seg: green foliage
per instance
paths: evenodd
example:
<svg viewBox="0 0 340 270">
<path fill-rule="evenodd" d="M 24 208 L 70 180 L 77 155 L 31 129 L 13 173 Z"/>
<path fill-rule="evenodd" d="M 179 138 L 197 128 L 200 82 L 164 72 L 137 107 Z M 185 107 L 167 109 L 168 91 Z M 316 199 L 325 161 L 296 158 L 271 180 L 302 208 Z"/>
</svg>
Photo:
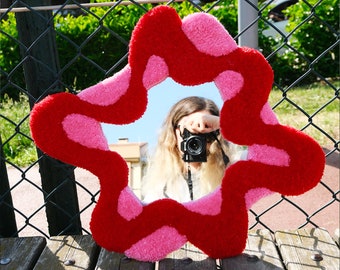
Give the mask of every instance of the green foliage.
<svg viewBox="0 0 340 270">
<path fill-rule="evenodd" d="M 133 29 L 138 20 L 146 12 L 141 6 L 133 5 L 124 6 L 120 4 L 113 9 L 105 7 L 90 8 L 90 12 L 76 17 L 71 15 L 63 16 L 58 13 L 55 17 L 56 36 L 61 65 L 63 82 L 72 89 L 83 89 L 98 82 L 107 76 L 118 71 L 127 64 L 128 43 Z"/>
<path fill-rule="evenodd" d="M 292 41 L 292 45 L 301 53 L 312 61 L 315 61 L 317 57 L 324 53 L 324 50 L 328 48 L 338 40 L 339 36 L 339 4 L 338 0 L 326 0 L 319 2 L 314 0 L 315 6 L 312 7 L 303 2 L 299 2 L 299 4 L 291 7 L 288 12 L 292 14 L 289 21 L 288 29 L 291 30 L 298 26 L 299 22 L 306 20 L 308 22 L 301 25 L 294 34 L 294 38 Z M 338 67 L 339 61 L 339 47 L 335 47 L 318 60 L 314 66 L 315 70 L 322 74 L 324 76 L 332 77 L 339 76 L 339 71 Z"/>
<path fill-rule="evenodd" d="M 332 77 L 334 78 L 339 76 L 339 46 L 334 46 L 334 48 L 330 49 L 337 41 L 339 37 L 339 13 L 338 0 L 327 0 L 319 1 L 313 0 L 308 3 L 304 1 L 300 1 L 296 4 L 289 7 L 286 11 L 289 21 L 287 27 L 288 32 L 293 33 L 289 43 L 297 52 L 291 51 L 280 56 L 277 61 L 271 63 L 276 73 L 278 83 L 287 84 L 291 83 L 310 69 L 314 71 L 307 76 L 302 83 L 307 84 L 316 81 L 318 74 L 324 77 Z"/>
<path fill-rule="evenodd" d="M 29 123 L 28 124 L 29 107 L 28 100 L 26 96 L 20 94 L 19 101 L 14 102 L 8 98 L 4 99 L 0 104 L 0 127 L 3 153 L 7 161 L 8 161 L 19 166 L 24 166 L 32 163 L 37 160 L 36 148 L 30 136 Z"/>
<path fill-rule="evenodd" d="M 55 13 L 54 18 L 57 45 L 61 71 L 61 79 L 66 90 L 72 91 L 84 89 L 115 73 L 127 64 L 128 45 L 132 31 L 140 17 L 155 5 L 149 4 L 134 4 L 132 5 L 118 5 L 111 7 L 95 7 L 87 10 L 83 9 L 81 14 L 76 15 Z M 288 31 L 293 31 L 289 43 L 297 52 L 291 50 L 284 53 L 272 55 L 268 60 L 275 72 L 275 82 L 283 86 L 289 85 L 308 71 L 311 66 L 316 73 L 324 77 L 339 77 L 338 63 L 339 59 L 338 47 L 328 50 L 322 57 L 318 57 L 337 40 L 339 28 L 339 10 L 337 6 L 337 0 L 314 1 L 302 1 L 287 9 L 287 15 L 289 19 Z M 0 78 L 1 92 L 0 99 L 7 95 L 15 100 L 19 99 L 19 88 L 25 89 L 25 84 L 20 57 L 19 45 L 14 14 L 10 12 L 6 19 L 1 20 L 0 43 Z M 200 8 L 215 16 L 225 27 L 234 38 L 237 34 L 237 0 L 229 0 L 205 4 Z M 268 18 L 268 6 L 262 12 L 259 22 L 259 45 L 264 55 L 269 56 L 284 39 L 278 40 L 263 35 L 261 29 L 266 27 L 263 19 Z M 194 12 L 201 11 L 198 7 L 187 1 L 180 3 L 174 2 L 170 4 L 182 18 Z M 317 74 L 313 73 L 304 77 L 303 83 L 309 83 L 315 81 Z M 104 2 L 107 0 L 96 0 L 96 2 Z M 306 23 L 299 25 L 304 19 Z M 307 4 L 308 2 L 316 5 Z"/>
<path fill-rule="evenodd" d="M 0 42 L 0 100 L 4 97 L 5 93 L 11 98 L 15 100 L 19 100 L 19 92 L 16 87 L 9 83 L 9 81 L 20 86 L 24 86 L 24 79 L 22 74 L 22 70 L 16 70 L 15 68 L 20 61 L 20 57 L 19 44 L 17 40 L 18 36 L 14 14 L 8 14 L 8 18 L 1 21 Z"/>
</svg>

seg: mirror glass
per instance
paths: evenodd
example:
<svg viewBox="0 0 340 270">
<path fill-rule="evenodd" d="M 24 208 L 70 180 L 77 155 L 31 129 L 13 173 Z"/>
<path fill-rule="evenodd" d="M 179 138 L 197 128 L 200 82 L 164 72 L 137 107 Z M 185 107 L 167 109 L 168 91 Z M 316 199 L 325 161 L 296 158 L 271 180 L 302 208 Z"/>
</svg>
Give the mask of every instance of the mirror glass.
<svg viewBox="0 0 340 270">
<path fill-rule="evenodd" d="M 142 179 L 146 172 L 148 157 L 153 154 L 157 142 L 158 132 L 165 118 L 173 104 L 185 97 L 196 95 L 211 99 L 221 108 L 223 103 L 218 90 L 213 82 L 203 84 L 196 86 L 184 86 L 175 82 L 171 78 L 167 78 L 166 80 L 150 89 L 148 92 L 148 103 L 147 110 L 141 118 L 132 124 L 124 125 L 116 125 L 102 124 L 103 130 L 111 150 L 118 152 L 126 161 L 130 170 L 129 179 L 129 186 L 139 199 L 141 196 L 141 191 Z M 136 158 L 136 150 L 138 155 L 141 155 L 140 159 Z"/>
<path fill-rule="evenodd" d="M 142 117 L 135 122 L 131 124 L 119 126 L 116 125 L 102 124 L 103 130 L 109 144 L 114 144 L 123 138 L 127 138 L 129 142 L 147 142 L 149 147 L 149 151 L 155 147 L 157 140 L 158 131 L 162 124 L 168 112 L 172 105 L 184 97 L 196 95 L 208 98 L 214 101 L 220 109 L 223 103 L 217 88 L 213 82 L 203 84 L 196 86 L 184 86 L 177 83 L 170 78 L 167 78 L 166 80 L 150 89 L 148 93 L 148 106 L 146 111 Z"/>
</svg>

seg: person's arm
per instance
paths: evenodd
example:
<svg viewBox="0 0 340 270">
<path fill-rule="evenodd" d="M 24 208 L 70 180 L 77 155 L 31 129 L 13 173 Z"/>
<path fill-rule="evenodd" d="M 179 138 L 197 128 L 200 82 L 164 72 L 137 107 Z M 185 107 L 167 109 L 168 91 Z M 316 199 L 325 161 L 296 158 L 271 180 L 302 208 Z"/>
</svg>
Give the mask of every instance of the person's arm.
<svg viewBox="0 0 340 270">
<path fill-rule="evenodd" d="M 184 128 L 188 129 L 191 133 L 209 133 L 218 129 L 219 129 L 220 125 L 220 120 L 219 116 L 211 115 L 210 113 L 204 112 L 196 112 L 185 117 L 181 120 L 179 124 L 181 132 L 183 132 Z"/>
</svg>

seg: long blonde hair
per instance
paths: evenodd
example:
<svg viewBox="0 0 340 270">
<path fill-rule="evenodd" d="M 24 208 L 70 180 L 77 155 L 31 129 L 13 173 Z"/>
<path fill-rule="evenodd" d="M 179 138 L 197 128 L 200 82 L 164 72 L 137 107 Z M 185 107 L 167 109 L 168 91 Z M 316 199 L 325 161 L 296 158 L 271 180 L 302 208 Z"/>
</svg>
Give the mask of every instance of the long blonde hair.
<svg viewBox="0 0 340 270">
<path fill-rule="evenodd" d="M 142 196 L 152 190 L 158 190 L 158 192 L 163 192 L 164 188 L 171 186 L 176 186 L 177 182 L 181 179 L 186 172 L 187 168 L 182 160 L 182 154 L 177 144 L 176 129 L 180 120 L 184 117 L 196 112 L 205 110 L 210 112 L 213 115 L 219 116 L 219 110 L 216 104 L 212 100 L 202 97 L 193 96 L 182 99 L 172 106 L 163 124 L 158 140 L 155 152 L 149 163 L 147 173 L 143 179 L 142 192 Z M 214 190 L 221 182 L 226 166 L 222 157 L 221 146 L 226 155 L 232 160 L 230 145 L 218 135 L 219 142 L 215 140 L 210 146 L 207 162 L 202 163 L 200 171 L 200 181 L 202 193 L 206 194 Z"/>
</svg>

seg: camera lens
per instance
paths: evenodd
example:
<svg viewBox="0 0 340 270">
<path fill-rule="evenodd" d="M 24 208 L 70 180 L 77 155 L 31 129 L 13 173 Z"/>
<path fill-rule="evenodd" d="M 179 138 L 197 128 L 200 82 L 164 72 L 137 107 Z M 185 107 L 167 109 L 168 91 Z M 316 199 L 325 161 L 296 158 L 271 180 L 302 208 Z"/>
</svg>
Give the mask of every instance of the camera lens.
<svg viewBox="0 0 340 270">
<path fill-rule="evenodd" d="M 200 138 L 196 137 L 191 137 L 187 142 L 187 150 L 190 155 L 200 155 L 204 149 L 203 148 L 203 142 Z"/>
</svg>

